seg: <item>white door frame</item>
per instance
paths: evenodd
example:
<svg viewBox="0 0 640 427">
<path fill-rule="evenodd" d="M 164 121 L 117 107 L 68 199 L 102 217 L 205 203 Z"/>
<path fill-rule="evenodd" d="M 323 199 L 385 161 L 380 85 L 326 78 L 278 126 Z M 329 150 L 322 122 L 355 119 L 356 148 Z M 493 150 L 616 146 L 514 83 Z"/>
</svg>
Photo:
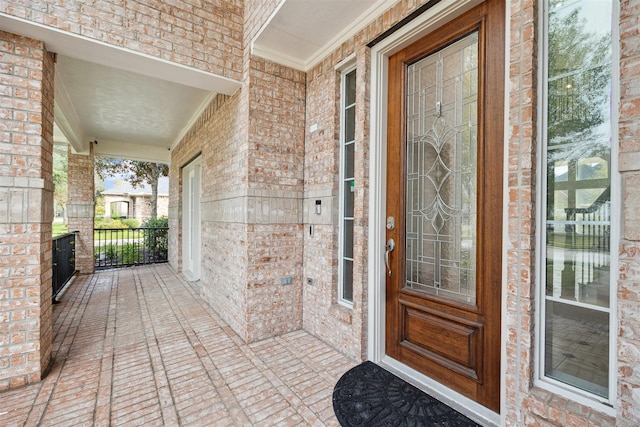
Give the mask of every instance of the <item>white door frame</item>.
<svg viewBox="0 0 640 427">
<path fill-rule="evenodd" d="M 385 270 L 384 259 L 386 212 L 386 167 L 388 60 L 390 56 L 451 20 L 461 15 L 481 3 L 483 0 L 443 0 L 424 13 L 371 48 L 371 88 L 370 121 L 371 126 L 370 157 L 369 241 L 368 272 L 368 339 L 367 358 L 385 368 L 476 421 L 485 425 L 500 425 L 500 415 L 403 364 L 385 354 Z"/>
<path fill-rule="evenodd" d="M 201 163 L 201 158 L 198 157 L 183 168 L 182 173 L 182 272 L 188 280 L 200 280 L 201 253 Z"/>
</svg>

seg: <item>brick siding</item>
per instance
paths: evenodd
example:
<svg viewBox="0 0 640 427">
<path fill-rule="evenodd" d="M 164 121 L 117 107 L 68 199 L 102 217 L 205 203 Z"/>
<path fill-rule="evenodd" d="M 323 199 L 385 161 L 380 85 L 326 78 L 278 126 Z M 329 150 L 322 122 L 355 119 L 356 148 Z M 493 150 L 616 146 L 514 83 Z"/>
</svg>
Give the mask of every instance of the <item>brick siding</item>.
<svg viewBox="0 0 640 427">
<path fill-rule="evenodd" d="M 212 307 L 241 337 L 246 338 L 246 272 L 247 252 L 246 227 L 243 223 L 246 191 L 247 145 L 242 139 L 246 132 L 246 117 L 241 104 L 242 92 L 230 97 L 218 94 L 173 152 L 170 166 L 169 225 L 172 231 L 169 237 L 169 262 L 179 271 L 182 267 L 181 251 L 182 245 L 182 169 L 200 154 L 202 163 L 201 216 L 201 258 L 201 294 Z"/>
<path fill-rule="evenodd" d="M 144 0 L 86 2 L 79 0 L 61 2 L 52 0 L 28 2 L 17 2 L 13 0 L 0 0 L 0 10 L 11 16 L 112 45 L 234 79 L 240 79 L 242 70 L 243 14 L 243 2 L 239 0 L 216 2 L 188 0 L 178 1 Z"/>
<path fill-rule="evenodd" d="M 53 95 L 54 59 L 41 42 L 0 32 L 0 117 L 2 125 L 0 132 L 0 236 L 0 355 L 0 391 L 39 381 L 47 370 L 51 359 L 51 282 L 52 266 L 51 226 L 53 215 L 52 151 L 53 147 Z"/>
<path fill-rule="evenodd" d="M 588 426 L 637 425 L 637 415 L 613 418 L 587 405 L 583 405 L 536 386 L 534 365 L 536 356 L 535 344 L 536 304 L 536 203 L 536 147 L 539 143 L 537 128 L 538 51 L 539 33 L 538 7 L 542 7 L 540 2 L 528 0 L 513 0 L 509 2 L 511 19 L 509 78 L 510 78 L 509 97 L 507 178 L 508 182 L 508 226 L 507 253 L 506 302 L 507 343 L 505 412 L 504 417 L 506 425 L 526 425 L 549 426 L 581 425 Z"/>
<path fill-rule="evenodd" d="M 68 158 L 68 187 L 67 212 L 68 230 L 77 232 L 75 249 L 76 269 L 83 274 L 88 274 L 94 272 L 94 227 L 95 205 L 94 162 L 93 147 L 90 143 L 90 151 L 89 155 L 74 154 L 69 147 Z"/>
<path fill-rule="evenodd" d="M 216 99 L 195 126 L 172 153 L 171 175 L 170 227 L 180 227 L 181 168 L 197 155 L 202 153 L 202 294 L 216 310 L 248 343 L 302 328 L 302 246 L 301 201 L 303 183 L 305 74 L 259 59 L 248 59 L 247 79 L 241 91 L 232 97 Z M 181 240 L 172 237 L 170 255 L 172 265 L 181 265 L 178 256 Z M 282 279 L 291 278 L 291 284 L 282 284 Z"/>
<path fill-rule="evenodd" d="M 17 16 L 158 57 L 242 80 L 242 88 L 232 96 L 218 95 L 172 153 L 169 210 L 170 235 L 169 254 L 171 266 L 181 269 L 182 168 L 200 154 L 202 161 L 202 256 L 201 293 L 211 306 L 245 341 L 252 342 L 303 327 L 356 360 L 365 358 L 367 346 L 367 245 L 368 220 L 370 53 L 365 45 L 427 1 L 402 0 L 371 22 L 305 74 L 250 55 L 248 44 L 275 8 L 277 2 L 246 1 L 244 12 L 240 2 L 225 2 L 226 11 L 192 6 L 187 13 L 179 2 L 129 2 L 125 8 L 106 2 L 89 7 L 80 2 L 66 2 L 67 12 L 53 2 L 39 2 L 38 9 L 0 0 L 0 6 Z M 621 1 L 619 141 L 622 179 L 622 223 L 618 291 L 618 360 L 617 419 L 539 387 L 535 384 L 536 264 L 536 170 L 538 90 L 538 0 L 509 0 L 508 55 L 506 193 L 507 222 L 505 296 L 506 351 L 502 421 L 507 425 L 638 425 L 640 421 L 639 329 L 640 225 L 636 215 L 640 185 L 640 87 L 637 76 L 640 71 L 639 0 Z M 50 203 L 50 85 L 52 62 L 40 43 L 0 33 L 2 100 L 11 104 L 0 112 L 10 129 L 2 129 L 0 200 L 5 206 L 0 225 L 11 239 L 28 239 L 0 245 L 3 254 L 24 256 L 26 268 L 0 264 L 1 300 L 11 302 L 0 311 L 0 390 L 37 380 L 50 356 L 50 304 L 45 299 L 50 293 L 50 227 L 46 204 Z M 337 304 L 338 240 L 339 107 L 340 87 L 336 66 L 353 53 L 357 69 L 357 117 L 355 163 L 354 308 L 349 310 Z M 37 317 L 43 326 L 9 335 L 6 324 Z M 39 354 L 32 346 L 6 356 L 13 340 L 30 342 L 41 341 Z M 43 200 L 37 211 L 15 208 L 13 200 Z M 42 298 L 35 311 L 25 309 L 30 294 Z M 315 217 L 313 204 L 322 199 L 323 213 Z M 37 71 L 29 80 L 23 72 L 31 68 Z M 282 285 L 282 279 L 292 277 L 292 285 Z M 213 22 L 222 29 L 206 31 Z M 310 224 L 316 226 L 313 237 L 308 233 Z M 113 19 L 100 19 L 107 10 Z M 318 124 L 318 131 L 310 132 L 311 124 Z M 26 101 L 30 92 L 38 99 Z"/>
<path fill-rule="evenodd" d="M 247 213 L 248 231 L 247 336 L 250 342 L 302 328 L 302 228 L 301 201 L 303 186 L 304 150 L 305 77 L 304 73 L 260 59 L 251 58 L 249 66 L 249 133 L 248 170 L 249 208 Z M 291 278 L 292 284 L 282 285 L 282 279 Z"/>
</svg>

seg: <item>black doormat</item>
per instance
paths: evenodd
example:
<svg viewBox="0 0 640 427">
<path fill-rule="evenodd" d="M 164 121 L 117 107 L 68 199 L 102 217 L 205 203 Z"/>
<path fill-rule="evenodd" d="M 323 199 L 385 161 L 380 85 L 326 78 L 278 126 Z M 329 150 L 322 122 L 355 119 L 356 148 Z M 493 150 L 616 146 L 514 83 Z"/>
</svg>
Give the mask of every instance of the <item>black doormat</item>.
<svg viewBox="0 0 640 427">
<path fill-rule="evenodd" d="M 346 372 L 338 381 L 333 392 L 333 406 L 336 416 L 342 427 L 364 426 L 368 427 L 381 426 L 438 426 L 475 427 L 479 425 L 458 412 L 370 361 L 366 361 Z"/>
</svg>

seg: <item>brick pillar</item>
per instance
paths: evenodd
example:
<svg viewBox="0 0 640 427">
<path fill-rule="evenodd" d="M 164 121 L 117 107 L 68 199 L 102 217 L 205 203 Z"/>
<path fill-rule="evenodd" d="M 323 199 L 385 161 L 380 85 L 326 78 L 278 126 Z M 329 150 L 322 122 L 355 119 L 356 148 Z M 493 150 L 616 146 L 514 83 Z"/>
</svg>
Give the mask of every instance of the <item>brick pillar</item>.
<svg viewBox="0 0 640 427">
<path fill-rule="evenodd" d="M 51 226 L 53 219 L 53 189 L 52 172 L 54 75 L 55 71 L 54 56 L 45 50 L 44 43 L 0 31 L 0 295 L 0 391 L 42 380 L 51 362 L 51 340 L 52 319 L 51 310 L 52 290 L 51 286 L 52 270 Z"/>
<path fill-rule="evenodd" d="M 304 232 L 302 228 L 302 206 L 304 175 L 304 139 L 306 74 L 292 69 L 257 58 L 252 58 L 249 71 L 250 83 L 248 87 L 250 108 L 248 127 L 249 151 L 248 155 L 247 224 L 247 241 L 246 282 L 246 289 L 243 293 L 246 304 L 245 314 L 246 326 L 244 338 L 248 343 L 279 335 L 302 328 L 302 259 Z"/>
<path fill-rule="evenodd" d="M 69 149 L 68 160 L 68 197 L 67 204 L 68 226 L 69 231 L 80 231 L 76 238 L 76 268 L 82 274 L 90 274 L 94 272 L 94 259 L 93 254 L 94 236 L 93 232 L 95 211 L 94 166 L 93 146 L 91 144 L 89 155 L 73 154 Z"/>
</svg>

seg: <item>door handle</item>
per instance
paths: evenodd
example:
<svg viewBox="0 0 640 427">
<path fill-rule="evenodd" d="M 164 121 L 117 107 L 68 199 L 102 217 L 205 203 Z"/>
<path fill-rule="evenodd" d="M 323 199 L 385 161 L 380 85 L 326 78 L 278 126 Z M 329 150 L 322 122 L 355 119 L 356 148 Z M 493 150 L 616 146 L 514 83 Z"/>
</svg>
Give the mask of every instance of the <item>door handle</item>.
<svg viewBox="0 0 640 427">
<path fill-rule="evenodd" d="M 387 242 L 385 246 L 385 262 L 388 273 L 388 276 L 391 276 L 392 273 L 389 262 L 389 256 L 391 252 L 395 249 L 395 242 L 392 238 L 387 241 Z"/>
</svg>

